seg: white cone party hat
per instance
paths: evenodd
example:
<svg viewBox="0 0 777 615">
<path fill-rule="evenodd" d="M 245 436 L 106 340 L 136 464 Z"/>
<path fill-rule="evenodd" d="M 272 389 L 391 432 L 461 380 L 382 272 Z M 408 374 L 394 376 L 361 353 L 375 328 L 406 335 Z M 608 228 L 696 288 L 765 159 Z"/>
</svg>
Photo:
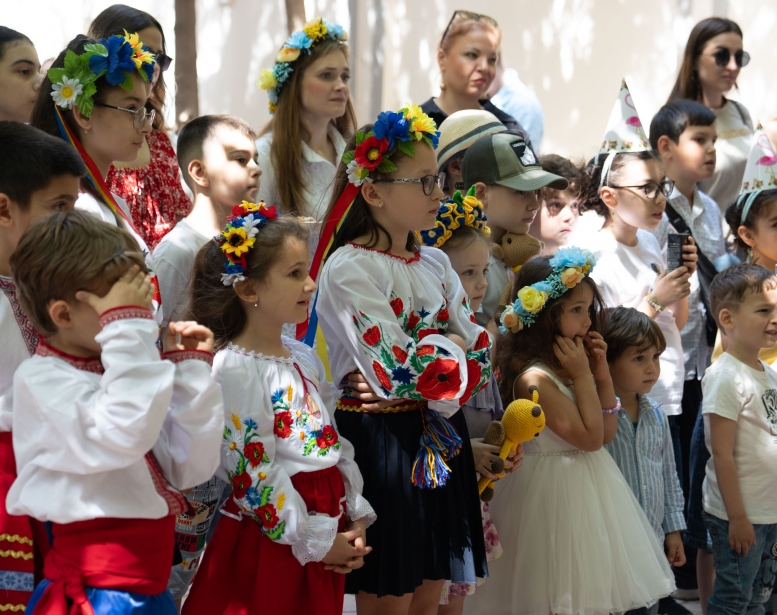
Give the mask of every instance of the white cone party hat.
<svg viewBox="0 0 777 615">
<path fill-rule="evenodd" d="M 759 123 L 754 134 L 752 144 L 745 169 L 743 180 L 739 197 L 739 203 L 745 198 L 745 204 L 742 211 L 740 224 L 744 224 L 752 204 L 758 194 L 764 190 L 777 189 L 777 155 L 761 124 Z"/>
</svg>

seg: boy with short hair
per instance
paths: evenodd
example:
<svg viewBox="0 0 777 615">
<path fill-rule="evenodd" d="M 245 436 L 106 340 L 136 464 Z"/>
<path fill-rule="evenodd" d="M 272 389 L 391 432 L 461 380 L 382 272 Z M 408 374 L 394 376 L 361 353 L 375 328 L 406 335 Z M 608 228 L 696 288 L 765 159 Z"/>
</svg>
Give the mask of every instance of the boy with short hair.
<svg viewBox="0 0 777 615">
<path fill-rule="evenodd" d="M 481 201 L 486 209 L 492 240 L 499 245 L 505 234 L 527 235 L 539 207 L 536 191 L 545 187 L 561 190 L 568 188 L 568 181 L 563 177 L 544 171 L 522 135 L 508 131 L 482 136 L 468 148 L 462 163 L 464 194 L 472 185 L 476 185 L 476 198 Z M 494 315 L 501 312 L 500 299 L 513 274 L 503 261 L 492 254 L 489 262 L 487 291 L 476 317 L 479 325 L 494 328 Z"/>
<path fill-rule="evenodd" d="M 43 581 L 36 589 L 28 606 L 31 611 L 68 612 L 67 598 L 78 600 L 84 596 L 96 612 L 128 612 L 142 603 L 148 612 L 175 613 L 175 605 L 166 589 L 174 550 L 175 517 L 188 507 L 179 490 L 189 488 L 212 475 L 218 465 L 223 422 L 221 391 L 211 376 L 213 333 L 194 322 L 169 323 L 163 359 L 156 346 L 158 330 L 150 309 L 153 290 L 142 253 L 132 235 L 85 212 L 73 211 L 48 215 L 27 229 L 10 261 L 22 308 L 43 336 L 33 357 L 23 362 L 14 376 L 14 449 L 19 471 L 5 501 L 9 513 L 52 522 L 53 544 L 47 557 Z"/>
<path fill-rule="evenodd" d="M 22 362 L 34 354 L 38 341 L 38 333 L 21 308 L 14 283 L 11 278 L 10 258 L 23 234 L 31 223 L 54 212 L 72 210 L 79 193 L 80 180 L 87 170 L 76 150 L 62 140 L 22 123 L 3 121 L 0 125 L 0 252 L 0 357 L 0 502 L 4 502 L 16 474 L 11 432 L 13 412 L 12 393 L 14 373 Z M 3 505 L 0 512 L 0 576 L 8 581 L 0 595 L 0 610 L 21 611 L 27 603 L 34 587 L 34 571 L 42 566 L 42 555 L 46 553 L 48 541 L 43 526 L 24 516 L 10 516 Z"/>
<path fill-rule="evenodd" d="M 712 456 L 707 464 L 703 490 L 704 521 L 712 537 L 716 579 L 707 608 L 707 615 L 761 612 L 772 592 L 777 564 L 777 410 L 777 372 L 758 358 L 760 349 L 772 347 L 777 341 L 777 275 L 757 265 L 739 265 L 725 270 L 715 277 L 710 288 L 710 303 L 718 325 L 724 330 L 729 342 L 727 349 L 709 368 L 702 382 L 704 398 L 702 407 L 706 445 Z"/>
<path fill-rule="evenodd" d="M 648 396 L 660 373 L 660 356 L 666 347 L 666 341 L 659 325 L 645 314 L 633 308 L 617 307 L 607 309 L 607 324 L 603 336 L 607 344 L 607 358 L 616 394 L 621 405 L 615 438 L 605 447 L 614 459 L 643 509 L 659 541 L 665 545 L 668 560 L 674 567 L 685 564 L 685 556 L 680 532 L 686 528 L 683 514 L 684 500 L 676 468 L 668 418 L 659 404 Z M 659 608 L 657 602 L 652 610 Z"/>
</svg>

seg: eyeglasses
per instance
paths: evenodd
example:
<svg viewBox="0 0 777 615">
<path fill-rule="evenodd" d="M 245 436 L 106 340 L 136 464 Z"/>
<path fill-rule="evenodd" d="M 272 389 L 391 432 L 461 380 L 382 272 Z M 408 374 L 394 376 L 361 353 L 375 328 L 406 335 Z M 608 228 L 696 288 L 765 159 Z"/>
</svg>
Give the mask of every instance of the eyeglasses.
<svg viewBox="0 0 777 615">
<path fill-rule="evenodd" d="M 160 54 L 155 54 L 155 58 L 156 62 L 159 67 L 161 72 L 167 71 L 171 64 L 174 59 L 163 53 L 158 53 Z"/>
<path fill-rule="evenodd" d="M 464 10 L 455 10 L 440 40 L 444 41 L 453 23 L 457 18 L 461 18 L 462 20 L 477 21 L 483 20 L 496 28 L 498 27 L 498 22 L 494 19 L 488 16 Z"/>
<path fill-rule="evenodd" d="M 446 176 L 444 172 L 441 172 L 436 175 L 427 175 L 420 178 L 383 179 L 377 179 L 373 181 L 376 183 L 421 183 L 423 191 L 426 196 L 430 196 L 436 186 L 442 189 Z"/>
<path fill-rule="evenodd" d="M 731 51 L 727 48 L 720 47 L 714 54 L 701 54 L 714 58 L 715 64 L 719 67 L 725 67 L 729 64 L 731 57 Z M 750 54 L 747 52 L 740 49 L 735 52 L 734 55 L 735 62 L 738 68 L 741 68 L 749 64 L 750 59 Z"/>
<path fill-rule="evenodd" d="M 652 181 L 643 185 L 631 186 L 607 186 L 616 189 L 627 189 L 631 188 L 636 189 L 643 189 L 645 196 L 649 199 L 654 199 L 658 196 L 659 190 L 665 197 L 669 197 L 673 190 L 675 182 L 671 180 L 665 180 L 659 184 Z"/>
<path fill-rule="evenodd" d="M 102 103 L 97 103 L 96 101 L 95 106 L 99 106 L 118 110 L 129 113 L 133 115 L 133 127 L 139 132 L 146 121 L 153 126 L 153 122 L 155 118 L 156 111 L 152 109 L 149 111 L 142 107 L 134 109 L 123 108 Z"/>
</svg>

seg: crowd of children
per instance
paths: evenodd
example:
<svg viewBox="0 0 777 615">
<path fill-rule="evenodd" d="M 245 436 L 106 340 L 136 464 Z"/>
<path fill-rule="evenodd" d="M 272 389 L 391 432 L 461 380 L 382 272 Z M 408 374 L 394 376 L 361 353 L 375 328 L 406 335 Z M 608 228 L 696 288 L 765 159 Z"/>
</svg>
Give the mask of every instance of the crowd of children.
<svg viewBox="0 0 777 615">
<path fill-rule="evenodd" d="M 194 207 L 149 251 L 128 204 L 107 187 L 113 162 L 134 162 L 153 128 L 156 109 L 148 100 L 160 66 L 136 32 L 73 39 L 40 79 L 20 73 L 0 96 L 0 453 L 0 610 L 38 615 L 342 613 L 345 593 L 354 594 L 359 614 L 653 615 L 676 587 L 673 572 L 694 548 L 705 615 L 763 613 L 777 575 L 777 375 L 771 366 L 777 344 L 777 156 L 763 129 L 756 132 L 735 202 L 717 203 L 699 188 L 716 171 L 716 116 L 704 104 L 686 99 L 666 104 L 645 130 L 623 81 L 601 147 L 589 164 L 536 153 L 527 138 L 484 109 L 453 112 L 440 126 L 415 103 L 384 112 L 357 130 L 347 92 L 347 34 L 336 24 L 317 18 L 289 38 L 261 82 L 277 115 L 262 137 L 241 118 L 210 114 L 188 121 L 177 136 L 177 159 Z M 288 106 L 307 86 L 346 91 L 319 120 L 306 125 Z M 14 49 L 14 66 L 36 72 L 34 47 L 25 36 L 0 27 L 0 59 Z M 332 152 L 296 147 L 304 127 L 313 125 Z M 516 400 L 530 400 L 524 441 L 515 438 Z M 595 226 L 577 229 L 582 214 Z"/>
</svg>

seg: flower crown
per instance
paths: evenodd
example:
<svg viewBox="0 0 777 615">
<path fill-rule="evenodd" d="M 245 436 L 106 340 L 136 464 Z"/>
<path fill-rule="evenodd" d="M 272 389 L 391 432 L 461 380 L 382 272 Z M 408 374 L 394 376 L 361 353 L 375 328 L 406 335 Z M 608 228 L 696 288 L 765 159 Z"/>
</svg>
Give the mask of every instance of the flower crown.
<svg viewBox="0 0 777 615">
<path fill-rule="evenodd" d="M 508 330 L 514 333 L 532 325 L 536 319 L 536 315 L 542 310 L 549 299 L 556 299 L 579 284 L 592 270 L 596 263 L 594 256 L 590 251 L 574 247 L 567 247 L 559 250 L 549 262 L 554 271 L 547 279 L 522 288 L 518 291 L 516 301 L 512 304 L 507 306 L 500 318 L 500 332 L 504 334 Z"/>
<path fill-rule="evenodd" d="M 97 79 L 104 76 L 109 84 L 131 92 L 133 85 L 133 73 L 137 72 L 146 83 L 151 82 L 156 61 L 154 55 L 140 42 L 138 34 L 129 34 L 125 29 L 124 36 L 114 35 L 97 43 L 84 45 L 84 53 L 77 54 L 71 50 L 66 51 L 63 68 L 52 68 L 46 73 L 53 85 L 51 96 L 58 106 L 65 109 L 72 109 L 74 104 L 85 117 L 90 117 L 94 104 L 93 97 L 97 90 L 95 83 Z"/>
<path fill-rule="evenodd" d="M 437 148 L 440 133 L 433 119 L 423 112 L 417 104 L 408 104 L 398 112 L 386 111 L 380 113 L 371 131 L 365 134 L 359 130 L 356 134 L 356 148 L 345 153 L 341 160 L 346 164 L 349 182 L 357 186 L 365 182 L 373 182 L 368 173 L 376 170 L 381 173 L 392 173 L 397 167 L 390 159 L 398 150 L 411 157 L 415 154 L 415 143 L 422 140 L 433 148 Z"/>
<path fill-rule="evenodd" d="M 302 53 L 311 54 L 314 46 L 324 40 L 346 41 L 348 37 L 343 27 L 338 24 L 328 22 L 318 16 L 307 22 L 302 30 L 296 31 L 287 39 L 276 57 L 276 61 L 272 69 L 262 69 L 257 83 L 258 87 L 267 91 L 269 100 L 269 110 L 272 115 L 276 110 L 279 96 L 284 84 L 288 79 L 293 70 L 292 64 L 299 58 Z"/>
<path fill-rule="evenodd" d="M 275 206 L 266 207 L 263 201 L 257 204 L 244 201 L 239 205 L 232 206 L 232 215 L 228 219 L 228 223 L 225 231 L 215 238 L 220 245 L 227 258 L 227 263 L 223 266 L 226 272 L 221 275 L 222 282 L 226 286 L 234 285 L 245 279 L 244 274 L 247 270 L 246 254 L 254 245 L 257 233 L 269 220 L 279 218 Z"/>
<path fill-rule="evenodd" d="M 470 226 L 490 236 L 490 230 L 487 224 L 487 218 L 484 212 L 482 203 L 475 196 L 475 186 L 473 185 L 464 197 L 459 190 L 455 192 L 452 199 L 449 199 L 441 205 L 438 211 L 434 228 L 416 233 L 423 245 L 439 248 L 451 237 L 454 231 L 463 226 Z"/>
</svg>

